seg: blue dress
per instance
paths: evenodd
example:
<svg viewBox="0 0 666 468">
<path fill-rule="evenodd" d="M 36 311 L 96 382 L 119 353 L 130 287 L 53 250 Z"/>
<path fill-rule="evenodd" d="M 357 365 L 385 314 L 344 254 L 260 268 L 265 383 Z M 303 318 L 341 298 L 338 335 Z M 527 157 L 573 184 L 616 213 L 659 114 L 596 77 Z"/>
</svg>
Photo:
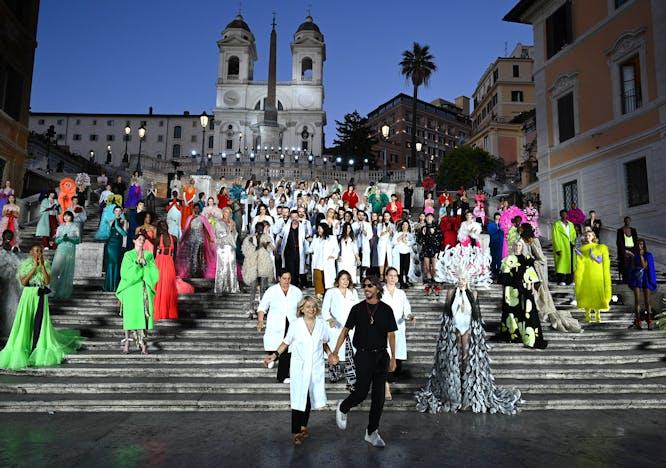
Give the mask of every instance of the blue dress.
<svg viewBox="0 0 666 468">
<path fill-rule="evenodd" d="M 60 225 L 56 232 L 55 241 L 58 247 L 52 264 L 51 281 L 50 287 L 54 298 L 60 298 L 67 299 L 72 295 L 75 264 L 76 244 L 80 243 L 79 227 L 74 223 Z"/>
<path fill-rule="evenodd" d="M 644 269 L 637 250 L 634 250 L 634 254 L 632 264 L 632 268 L 630 272 L 628 286 L 633 289 L 647 289 L 651 291 L 655 291 L 657 287 L 656 278 L 656 271 L 653 256 L 650 252 L 645 252 L 645 259 L 648 266 Z"/>
<path fill-rule="evenodd" d="M 110 233 L 110 223 L 113 219 L 114 215 L 113 211 L 117 205 L 113 203 L 108 203 L 103 210 L 99 226 L 95 236 L 95 240 L 108 240 Z"/>
<path fill-rule="evenodd" d="M 110 234 L 105 246 L 104 259 L 105 257 L 105 274 L 104 291 L 111 292 L 115 292 L 121 279 L 120 275 L 123 256 L 123 239 L 127 236 L 127 232 L 123 229 L 121 221 L 125 218 L 120 217 L 122 219 L 114 221 L 113 225 L 110 230 Z"/>
<path fill-rule="evenodd" d="M 500 225 L 494 222 L 490 222 L 487 227 L 487 231 L 490 237 L 490 251 L 492 260 L 491 263 L 491 271 L 495 274 L 499 274 L 502 259 L 502 255 L 504 239 L 504 233 Z"/>
</svg>

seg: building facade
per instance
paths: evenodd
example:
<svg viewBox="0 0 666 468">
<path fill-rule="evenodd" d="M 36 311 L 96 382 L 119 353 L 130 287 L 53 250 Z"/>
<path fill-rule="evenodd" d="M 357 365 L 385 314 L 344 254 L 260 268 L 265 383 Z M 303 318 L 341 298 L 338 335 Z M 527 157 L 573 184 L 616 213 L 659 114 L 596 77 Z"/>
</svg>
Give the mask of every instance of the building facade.
<svg viewBox="0 0 666 468">
<path fill-rule="evenodd" d="M 666 2 L 659 0 L 599 0 L 595 1 L 545 0 L 520 0 L 505 17 L 506 21 L 525 23 L 533 26 L 535 50 L 534 75 L 536 94 L 536 111 L 538 179 L 543 215 L 554 218 L 560 209 L 569 207 L 574 200 L 584 210 L 596 209 L 608 227 L 621 226 L 623 216 L 630 216 L 639 232 L 665 236 L 666 157 Z"/>
<path fill-rule="evenodd" d="M 459 96 L 453 103 L 440 98 L 429 103 L 421 100 L 417 101 L 417 127 L 416 131 L 417 141 L 423 145 L 417 157 L 425 174 L 438 170 L 440 160 L 446 152 L 467 141 L 471 134 L 471 122 L 469 116 L 469 97 Z M 412 103 L 413 97 L 401 93 L 368 113 L 368 123 L 377 141 L 373 148 L 376 155 L 376 166 L 384 168 L 384 155 L 386 155 L 387 168 L 392 171 L 399 170 L 410 167 L 417 167 L 415 162 L 411 160 Z M 390 129 L 388 139 L 384 140 L 381 130 L 383 125 L 388 125 Z"/>
<path fill-rule="evenodd" d="M 10 180 L 17 193 L 21 195 L 26 161 L 28 141 L 29 108 L 35 50 L 37 45 L 36 38 L 39 4 L 39 0 L 28 0 L 14 1 L 0 0 L 0 176 L 4 188 L 4 180 Z"/>
<path fill-rule="evenodd" d="M 534 47 L 523 45 L 519 43 L 509 56 L 497 58 L 486 70 L 478 82 L 473 94 L 472 133 L 469 143 L 503 159 L 509 173 L 517 173 L 517 165 L 521 157 L 522 124 L 513 122 L 515 117 L 535 107 L 534 83 L 532 79 Z"/>
<path fill-rule="evenodd" d="M 324 109 L 323 67 L 325 56 L 324 37 L 310 15 L 298 28 L 291 43 L 292 57 L 292 81 L 277 83 L 277 110 L 279 130 L 277 145 L 263 148 L 260 129 L 269 82 L 254 80 L 254 66 L 257 56 L 254 36 L 241 16 L 237 16 L 224 30 L 218 43 L 219 57 L 218 77 L 216 83 L 217 99 L 204 132 L 200 120 L 200 113 L 166 114 L 153 113 L 152 108 L 145 114 L 65 113 L 47 113 L 33 112 L 30 116 L 29 129 L 43 136 L 53 124 L 57 144 L 68 148 L 70 152 L 89 158 L 92 154 L 97 162 L 106 163 L 110 152 L 111 165 L 122 166 L 125 153 L 130 157 L 139 153 L 138 128 L 143 126 L 146 131 L 141 147 L 141 155 L 165 161 L 165 171 L 171 168 L 170 160 L 198 159 L 203 154 L 212 164 L 247 164 L 259 159 L 277 163 L 281 160 L 292 161 L 296 158 L 322 157 L 326 116 Z M 129 135 L 124 134 L 127 124 L 131 129 Z"/>
</svg>

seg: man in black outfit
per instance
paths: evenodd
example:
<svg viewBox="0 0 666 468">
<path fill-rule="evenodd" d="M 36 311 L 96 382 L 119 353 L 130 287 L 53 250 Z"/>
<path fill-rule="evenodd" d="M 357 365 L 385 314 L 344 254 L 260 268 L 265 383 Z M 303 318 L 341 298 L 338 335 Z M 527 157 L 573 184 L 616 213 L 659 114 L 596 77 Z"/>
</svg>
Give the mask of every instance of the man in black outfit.
<svg viewBox="0 0 666 468">
<path fill-rule="evenodd" d="M 408 181 L 408 185 L 403 189 L 404 195 L 403 202 L 403 208 L 410 212 L 412 211 L 412 202 L 414 189 L 413 189 L 411 181 Z"/>
<path fill-rule="evenodd" d="M 341 333 L 334 349 L 329 355 L 329 363 L 333 365 L 338 363 L 338 351 L 344 343 L 349 331 L 355 328 L 353 343 L 357 351 L 354 357 L 357 377 L 354 391 L 343 401 L 339 402 L 336 412 L 336 421 L 339 429 L 346 429 L 347 414 L 351 409 L 364 401 L 372 384 L 371 405 L 365 440 L 376 447 L 384 447 L 385 444 L 378 432 L 378 428 L 385 399 L 385 385 L 388 372 L 394 372 L 396 368 L 395 351 L 395 332 L 397 327 L 391 307 L 380 301 L 382 290 L 378 277 L 366 277 L 363 282 L 364 295 L 366 300 L 355 305 L 350 311 L 346 324 Z M 391 359 L 387 352 L 387 339 L 391 349 Z"/>
</svg>

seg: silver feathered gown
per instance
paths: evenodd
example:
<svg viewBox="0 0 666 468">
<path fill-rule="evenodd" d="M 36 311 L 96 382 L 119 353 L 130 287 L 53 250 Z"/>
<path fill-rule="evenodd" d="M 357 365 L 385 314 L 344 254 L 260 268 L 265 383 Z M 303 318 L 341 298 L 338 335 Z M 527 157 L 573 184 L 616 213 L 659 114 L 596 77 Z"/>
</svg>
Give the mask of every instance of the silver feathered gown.
<svg viewBox="0 0 666 468">
<path fill-rule="evenodd" d="M 479 304 L 468 289 L 466 292 L 472 308 L 467 367 L 461 371 L 460 359 L 456 331 L 453 322 L 451 307 L 454 298 L 452 296 L 445 305 L 435 355 L 434 365 L 427 383 L 422 389 L 416 392 L 417 411 L 436 413 L 441 411 L 452 412 L 469 409 L 476 413 L 486 413 L 517 414 L 518 406 L 522 401 L 520 391 L 516 389 L 507 389 L 496 386 L 492 375 L 488 353 L 489 347 L 486 343 L 484 329 L 482 325 Z"/>
</svg>

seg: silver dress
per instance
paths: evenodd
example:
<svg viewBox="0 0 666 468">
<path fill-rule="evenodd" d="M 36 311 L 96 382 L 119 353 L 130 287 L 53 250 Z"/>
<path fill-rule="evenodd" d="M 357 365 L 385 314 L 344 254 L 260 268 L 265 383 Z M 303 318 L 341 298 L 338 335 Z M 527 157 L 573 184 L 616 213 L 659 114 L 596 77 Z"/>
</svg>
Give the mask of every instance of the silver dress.
<svg viewBox="0 0 666 468">
<path fill-rule="evenodd" d="M 230 293 L 235 293 L 240 291 L 236 268 L 236 241 L 237 235 L 236 231 L 229 227 L 224 221 L 219 220 L 215 223 L 216 243 L 216 256 L 217 260 L 214 292 L 215 294 Z"/>
</svg>

